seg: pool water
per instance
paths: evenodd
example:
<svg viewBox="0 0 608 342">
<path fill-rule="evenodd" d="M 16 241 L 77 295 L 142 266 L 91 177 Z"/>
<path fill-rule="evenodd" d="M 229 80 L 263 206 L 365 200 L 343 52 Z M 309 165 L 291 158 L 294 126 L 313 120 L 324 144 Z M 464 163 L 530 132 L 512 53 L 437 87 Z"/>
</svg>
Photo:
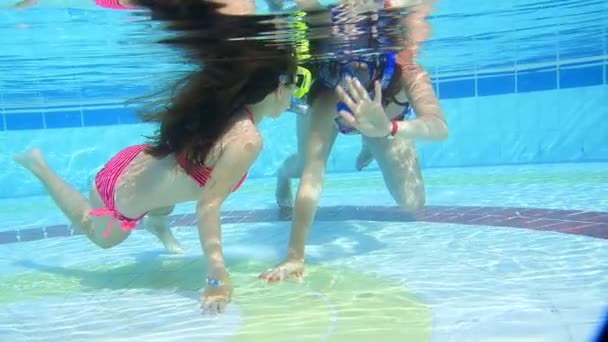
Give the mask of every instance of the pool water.
<svg viewBox="0 0 608 342">
<path fill-rule="evenodd" d="M 1 236 L 22 232 L 22 242 L 0 244 L 2 274 L 0 284 L 0 334 L 8 340 L 42 340 L 89 339 L 96 340 L 147 339 L 155 341 L 191 340 L 261 340 L 289 338 L 306 341 L 348 341 L 378 337 L 391 341 L 486 341 L 490 340 L 587 341 L 594 336 L 607 304 L 608 285 L 605 262 L 608 258 L 608 203 L 598 195 L 608 191 L 608 163 L 570 165 L 480 168 L 435 170 L 427 171 L 429 208 L 414 221 L 400 213 L 392 204 L 377 172 L 330 176 L 308 246 L 309 264 L 305 281 L 270 286 L 257 280 L 257 275 L 282 257 L 288 237 L 289 223 L 280 219 L 272 202 L 273 179 L 251 179 L 225 208 L 224 242 L 226 255 L 237 284 L 234 301 L 225 315 L 213 319 L 198 314 L 199 292 L 204 272 L 191 206 L 178 206 L 172 221 L 176 236 L 188 250 L 184 256 L 168 255 L 150 234 L 139 229 L 119 247 L 101 251 L 83 237 L 64 234 L 57 227 L 67 223 L 44 197 L 3 200 Z M 526 176 L 514 181 L 504 177 L 515 171 Z M 34 234 L 43 227 L 55 237 Z"/>
<path fill-rule="evenodd" d="M 352 172 L 361 141 L 355 137 L 339 137 L 328 165 L 329 172 L 307 248 L 307 269 L 303 280 L 268 285 L 257 276 L 283 258 L 289 235 L 289 220 L 279 215 L 274 201 L 275 171 L 285 157 L 296 150 L 294 113 L 262 124 L 266 147 L 242 188 L 228 199 L 223 208 L 223 244 L 236 289 L 227 312 L 217 317 L 200 316 L 199 302 L 205 271 L 191 203 L 178 206 L 170 218 L 173 232 L 186 249 L 185 255 L 168 255 L 154 236 L 139 227 L 122 245 L 102 251 L 72 229 L 36 180 L 13 162 L 10 156 L 31 147 L 42 147 L 51 165 L 76 188 L 85 191 L 95 170 L 122 147 L 139 142 L 152 128 L 138 123 L 133 109 L 123 101 L 151 91 L 183 67 L 172 54 L 152 42 L 159 37 L 153 25 L 132 14 L 95 9 L 75 1 L 49 1 L 36 10 L 0 12 L 0 35 L 5 53 L 0 54 L 0 165 L 0 237 L 0 339 L 4 341 L 138 340 L 159 341 L 458 341 L 592 341 L 608 309 L 608 108 L 608 0 L 541 3 L 525 0 L 493 2 L 440 0 L 432 17 L 433 35 L 421 55 L 421 62 L 429 69 L 451 128 L 448 142 L 419 144 L 428 206 L 411 216 L 397 209 L 374 162 L 364 172 Z"/>
</svg>

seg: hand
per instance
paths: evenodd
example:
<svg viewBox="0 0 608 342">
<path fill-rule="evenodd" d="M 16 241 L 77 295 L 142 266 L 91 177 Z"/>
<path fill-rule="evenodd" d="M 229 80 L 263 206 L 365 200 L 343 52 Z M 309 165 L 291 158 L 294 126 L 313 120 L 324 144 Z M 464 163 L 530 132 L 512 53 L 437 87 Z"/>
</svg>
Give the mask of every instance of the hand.
<svg viewBox="0 0 608 342">
<path fill-rule="evenodd" d="M 260 275 L 259 278 L 265 281 L 270 282 L 277 282 L 282 281 L 292 276 L 298 278 L 302 278 L 304 273 L 304 262 L 296 260 L 287 260 L 269 269 Z"/>
<path fill-rule="evenodd" d="M 382 103 L 382 90 L 379 82 L 375 82 L 375 98 L 371 99 L 367 91 L 356 78 L 346 77 L 347 89 L 346 91 L 339 85 L 336 90 L 340 98 L 350 109 L 352 113 L 343 110 L 339 113 L 342 119 L 349 125 L 355 128 L 365 135 L 374 138 L 385 137 L 389 135 L 391 131 L 391 123 L 384 110 Z"/>
<path fill-rule="evenodd" d="M 207 314 L 213 316 L 224 312 L 228 303 L 230 303 L 233 290 L 232 284 L 228 281 L 224 284 L 217 286 L 207 285 L 204 291 L 203 295 L 201 299 L 201 307 L 203 314 Z"/>
</svg>

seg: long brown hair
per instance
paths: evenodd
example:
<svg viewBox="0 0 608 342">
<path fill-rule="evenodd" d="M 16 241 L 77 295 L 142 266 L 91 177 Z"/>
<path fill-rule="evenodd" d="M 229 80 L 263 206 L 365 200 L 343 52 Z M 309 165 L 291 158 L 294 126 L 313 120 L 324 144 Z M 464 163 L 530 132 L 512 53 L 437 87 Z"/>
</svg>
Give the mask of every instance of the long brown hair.
<svg viewBox="0 0 608 342">
<path fill-rule="evenodd" d="M 163 44 L 178 48 L 185 52 L 196 67 L 176 89 L 167 108 L 142 115 L 144 121 L 160 123 L 159 128 L 151 138 L 147 153 L 156 157 L 164 157 L 173 153 L 183 155 L 188 162 L 185 171 L 190 171 L 198 165 L 202 165 L 213 146 L 230 127 L 236 116 L 241 114 L 246 105 L 259 102 L 279 87 L 281 75 L 292 76 L 296 71 L 296 61 L 291 46 L 272 46 L 262 40 L 240 39 L 229 39 L 241 37 L 255 37 L 257 32 L 267 32 L 273 28 L 271 24 L 263 23 L 254 17 L 243 17 L 222 15 L 217 12 L 218 5 L 198 0 L 138 0 L 140 5 L 151 9 L 153 18 L 168 21 L 167 29 L 178 33 L 174 37 L 162 40 Z"/>
</svg>

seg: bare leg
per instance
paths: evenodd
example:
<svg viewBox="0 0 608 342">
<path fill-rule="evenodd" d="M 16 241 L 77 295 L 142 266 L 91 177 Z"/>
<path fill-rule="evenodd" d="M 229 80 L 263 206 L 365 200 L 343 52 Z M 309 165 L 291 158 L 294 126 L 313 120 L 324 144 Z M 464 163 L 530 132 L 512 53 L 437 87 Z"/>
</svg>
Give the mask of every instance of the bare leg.
<svg viewBox="0 0 608 342">
<path fill-rule="evenodd" d="M 290 276 L 302 276 L 304 267 L 305 247 L 309 231 L 315 216 L 319 199 L 322 191 L 328 157 L 335 141 L 337 134 L 333 121 L 337 99 L 333 92 L 322 95 L 314 102 L 309 116 L 310 128 L 306 133 L 304 163 L 300 182 L 295 200 L 288 253 L 286 260 L 263 273 L 260 278 L 270 282 L 280 281 Z"/>
<path fill-rule="evenodd" d="M 356 170 L 359 171 L 363 170 L 366 166 L 367 167 L 374 159 L 373 155 L 367 143 L 366 137 L 362 136 L 362 145 L 361 150 L 356 160 Z"/>
<path fill-rule="evenodd" d="M 90 217 L 89 213 L 92 207 L 91 202 L 96 209 L 103 206 L 102 202 L 93 186 L 90 195 L 90 202 L 85 199 L 80 193 L 68 184 L 54 172 L 46 162 L 40 149 L 33 149 L 23 154 L 15 156 L 15 161 L 27 169 L 40 180 L 61 211 L 65 214 L 75 228 L 87 235 L 92 242 L 103 248 L 110 248 L 120 243 L 128 236 L 130 232 L 124 232 L 116 226 L 107 238 L 103 238 L 102 234 L 111 222 L 112 218 L 107 216 L 101 217 Z"/>
<path fill-rule="evenodd" d="M 280 210 L 293 208 L 292 178 L 299 178 L 302 171 L 302 159 L 298 154 L 294 154 L 285 159 L 285 160 L 277 172 L 277 179 L 275 195 L 277 204 Z"/>
<path fill-rule="evenodd" d="M 84 196 L 68 184 L 54 172 L 46 162 L 40 150 L 38 149 L 33 149 L 23 154 L 15 156 L 15 161 L 33 173 L 42 183 L 54 201 L 75 227 L 86 233 L 91 230 L 91 224 L 88 213 L 92 208 Z"/>
<path fill-rule="evenodd" d="M 425 193 L 424 184 L 417 156 L 417 152 L 413 141 L 408 141 L 401 139 L 396 139 L 392 140 L 381 138 L 377 139 L 365 137 L 367 144 L 377 161 L 382 172 L 385 184 L 397 204 L 404 208 L 404 210 L 412 212 L 422 208 L 425 203 Z"/>
<path fill-rule="evenodd" d="M 297 130 L 297 153 L 292 155 L 285 159 L 285 160 L 277 172 L 277 180 L 275 192 L 275 198 L 281 212 L 287 212 L 291 213 L 293 206 L 293 197 L 291 179 L 300 177 L 302 173 L 303 165 L 308 137 L 307 133 L 309 125 L 309 118 L 304 115 L 298 115 L 296 124 Z"/>
<path fill-rule="evenodd" d="M 164 246 L 167 251 L 173 254 L 182 254 L 185 252 L 183 248 L 173 235 L 167 221 L 168 216 L 173 212 L 174 206 L 165 208 L 161 208 L 150 211 L 145 219 L 145 226 L 146 230 L 156 236 Z"/>
</svg>

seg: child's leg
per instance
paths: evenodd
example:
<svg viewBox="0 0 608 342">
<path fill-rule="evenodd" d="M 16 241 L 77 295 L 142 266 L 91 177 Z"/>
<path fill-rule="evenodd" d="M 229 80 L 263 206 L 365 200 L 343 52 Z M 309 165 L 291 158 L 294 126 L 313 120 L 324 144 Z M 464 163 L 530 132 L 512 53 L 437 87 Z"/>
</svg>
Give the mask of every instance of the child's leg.
<svg viewBox="0 0 608 342">
<path fill-rule="evenodd" d="M 103 238 L 102 234 L 113 219 L 108 216 L 90 218 L 89 213 L 92 205 L 76 190 L 68 184 L 54 172 L 46 162 L 40 150 L 38 149 L 33 149 L 23 154 L 15 156 L 15 161 L 30 171 L 40 180 L 56 204 L 67 217 L 75 228 L 86 234 L 94 243 L 103 248 L 109 248 L 121 242 L 128 236 L 129 232 L 123 232 L 119 227 L 117 222 L 112 222 L 115 226 L 111 234 L 107 238 Z M 102 201 L 96 191 L 92 188 L 91 195 L 91 203 L 96 207 L 103 207 Z"/>
<path fill-rule="evenodd" d="M 183 248 L 173 235 L 168 223 L 168 215 L 171 214 L 175 207 L 171 206 L 172 207 L 161 208 L 150 211 L 145 219 L 145 226 L 146 230 L 155 235 L 162 243 L 168 252 L 175 254 L 181 254 L 185 252 Z"/>
<path fill-rule="evenodd" d="M 297 154 L 294 154 L 286 158 L 277 172 L 277 179 L 275 193 L 276 202 L 280 208 L 293 208 L 293 197 L 291 183 L 291 178 L 300 178 L 302 171 L 302 161 L 301 156 Z"/>
<path fill-rule="evenodd" d="M 302 171 L 307 143 L 307 134 L 309 127 L 309 118 L 304 115 L 298 115 L 296 120 L 297 138 L 297 153 L 287 157 L 277 171 L 277 180 L 275 194 L 276 202 L 281 210 L 287 210 L 290 214 L 293 207 L 293 202 L 294 198 L 292 192 L 291 183 L 291 179 L 296 178 L 300 178 Z"/>
</svg>

